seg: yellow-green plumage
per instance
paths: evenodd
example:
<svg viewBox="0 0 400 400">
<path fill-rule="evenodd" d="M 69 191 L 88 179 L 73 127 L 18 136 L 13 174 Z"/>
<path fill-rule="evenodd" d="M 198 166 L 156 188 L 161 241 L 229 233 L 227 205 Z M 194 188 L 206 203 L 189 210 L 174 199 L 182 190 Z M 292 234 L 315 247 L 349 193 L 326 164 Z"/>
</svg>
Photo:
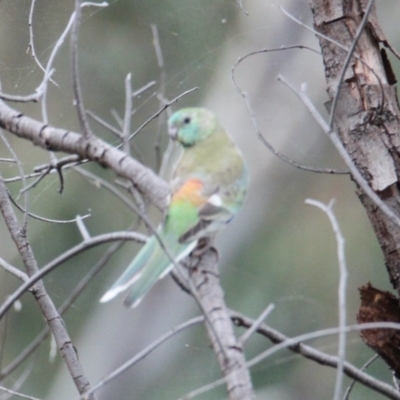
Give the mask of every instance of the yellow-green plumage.
<svg viewBox="0 0 400 400">
<path fill-rule="evenodd" d="M 126 306 L 136 306 L 158 279 L 166 275 L 174 266 L 163 247 L 167 248 L 175 263 L 180 261 L 192 251 L 200 238 L 213 236 L 229 222 L 242 205 L 247 186 L 247 174 L 243 159 L 238 149 L 210 111 L 200 108 L 188 108 L 177 111 L 169 120 L 169 133 L 172 139 L 178 141 L 183 147 L 183 153 L 175 167 L 171 184 L 172 198 L 164 223 L 156 230 L 158 234 L 150 238 L 124 273 L 102 298 L 103 302 L 110 300 L 119 293 L 131 287 L 131 291 L 125 301 Z"/>
</svg>

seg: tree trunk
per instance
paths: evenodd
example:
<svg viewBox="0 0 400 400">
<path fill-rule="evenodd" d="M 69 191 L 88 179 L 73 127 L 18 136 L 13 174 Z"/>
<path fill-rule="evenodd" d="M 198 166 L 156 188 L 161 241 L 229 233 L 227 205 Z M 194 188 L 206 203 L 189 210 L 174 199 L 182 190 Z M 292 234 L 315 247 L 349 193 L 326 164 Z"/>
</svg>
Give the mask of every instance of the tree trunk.
<svg viewBox="0 0 400 400">
<path fill-rule="evenodd" d="M 333 126 L 354 164 L 372 189 L 379 197 L 396 215 L 400 215 L 399 186 L 400 159 L 399 155 L 400 137 L 399 119 L 400 115 L 395 85 L 396 81 L 383 45 L 393 51 L 382 32 L 378 22 L 374 5 L 366 0 L 314 0 L 309 2 L 313 13 L 315 30 L 334 41 L 318 36 L 325 68 L 328 95 L 333 104 L 337 91 L 339 90 L 337 106 L 333 109 Z M 371 199 L 361 188 L 357 186 L 357 194 L 365 208 L 383 252 L 386 266 L 393 287 L 400 295 L 400 229 Z M 400 318 L 400 310 L 398 298 L 367 285 L 360 288 L 362 302 L 357 318 L 359 323 L 367 322 L 388 321 L 398 322 Z M 400 376 L 400 366 L 398 361 L 400 337 L 398 331 L 377 329 L 360 331 L 362 339 L 384 359 L 396 376 Z M 344 74 L 341 73 L 350 49 L 355 43 L 354 52 Z M 358 34 L 364 15 L 369 17 L 360 35 Z"/>
<path fill-rule="evenodd" d="M 374 191 L 396 214 L 400 216 L 399 181 L 400 164 L 399 151 L 400 142 L 399 127 L 399 119 L 400 115 L 395 86 L 395 80 L 383 46 L 389 46 L 378 24 L 375 7 L 373 6 L 364 29 L 357 42 L 355 53 L 359 58 L 352 57 L 342 80 L 339 85 L 341 71 L 348 52 L 338 47 L 338 45 L 318 36 L 322 51 L 329 98 L 333 100 L 339 87 L 340 92 L 334 116 L 334 128 L 338 133 L 342 142 L 354 163 Z M 348 49 L 352 46 L 368 3 L 364 0 L 313 0 L 311 4 L 315 29 Z M 391 221 L 359 187 L 357 193 L 367 212 L 383 252 L 387 269 L 393 286 L 400 295 L 400 228 Z"/>
</svg>

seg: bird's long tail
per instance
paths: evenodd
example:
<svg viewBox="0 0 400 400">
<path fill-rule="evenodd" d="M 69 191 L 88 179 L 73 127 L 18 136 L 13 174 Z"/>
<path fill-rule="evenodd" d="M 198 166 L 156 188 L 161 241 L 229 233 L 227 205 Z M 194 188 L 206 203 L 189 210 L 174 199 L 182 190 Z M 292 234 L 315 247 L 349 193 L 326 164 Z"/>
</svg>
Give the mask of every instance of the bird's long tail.
<svg viewBox="0 0 400 400">
<path fill-rule="evenodd" d="M 140 278 L 142 269 L 151 257 L 155 251 L 157 246 L 159 246 L 157 240 L 153 235 L 148 241 L 142 248 L 129 266 L 119 278 L 108 291 L 104 294 L 100 300 L 100 302 L 104 303 L 109 301 L 116 297 L 120 293 L 126 290 L 136 282 Z"/>
<path fill-rule="evenodd" d="M 137 306 L 145 295 L 157 281 L 165 276 L 174 268 L 175 264 L 179 262 L 191 252 L 196 245 L 196 241 L 191 243 L 183 245 L 179 245 L 179 248 L 169 249 L 175 258 L 173 263 L 165 252 L 165 250 L 158 245 L 148 262 L 142 270 L 138 279 L 134 284 L 133 287 L 124 302 L 125 306 L 133 308 Z"/>
</svg>

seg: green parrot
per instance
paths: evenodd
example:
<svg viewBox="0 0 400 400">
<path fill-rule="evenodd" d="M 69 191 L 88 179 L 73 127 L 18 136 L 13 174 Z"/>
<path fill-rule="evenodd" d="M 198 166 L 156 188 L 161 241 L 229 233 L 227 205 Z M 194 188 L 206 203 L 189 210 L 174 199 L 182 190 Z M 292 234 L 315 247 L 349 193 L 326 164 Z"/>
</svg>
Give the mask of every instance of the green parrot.
<svg viewBox="0 0 400 400">
<path fill-rule="evenodd" d="M 171 201 L 164 221 L 157 229 L 157 236 L 153 235 L 146 243 L 122 275 L 100 300 L 105 303 L 129 288 L 132 288 L 124 303 L 127 307 L 135 307 L 156 282 L 168 274 L 174 266 L 163 247 L 174 257 L 174 262 L 178 263 L 193 251 L 201 238 L 211 238 L 229 222 L 241 207 L 245 196 L 247 185 L 247 170 L 241 153 L 218 121 L 213 113 L 203 108 L 183 108 L 172 115 L 168 122 L 168 133 L 172 140 L 179 142 L 183 149 L 181 156 L 174 168 L 171 185 Z"/>
</svg>

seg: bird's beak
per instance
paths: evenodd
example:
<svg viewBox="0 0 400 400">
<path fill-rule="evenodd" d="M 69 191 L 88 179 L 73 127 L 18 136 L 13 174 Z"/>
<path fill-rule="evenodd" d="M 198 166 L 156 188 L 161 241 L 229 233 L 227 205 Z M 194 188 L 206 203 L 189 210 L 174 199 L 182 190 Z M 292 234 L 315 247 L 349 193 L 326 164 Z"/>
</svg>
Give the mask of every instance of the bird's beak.
<svg viewBox="0 0 400 400">
<path fill-rule="evenodd" d="M 175 141 L 176 139 L 177 141 L 178 129 L 175 125 L 169 125 L 168 129 L 168 133 L 171 139 Z"/>
</svg>

